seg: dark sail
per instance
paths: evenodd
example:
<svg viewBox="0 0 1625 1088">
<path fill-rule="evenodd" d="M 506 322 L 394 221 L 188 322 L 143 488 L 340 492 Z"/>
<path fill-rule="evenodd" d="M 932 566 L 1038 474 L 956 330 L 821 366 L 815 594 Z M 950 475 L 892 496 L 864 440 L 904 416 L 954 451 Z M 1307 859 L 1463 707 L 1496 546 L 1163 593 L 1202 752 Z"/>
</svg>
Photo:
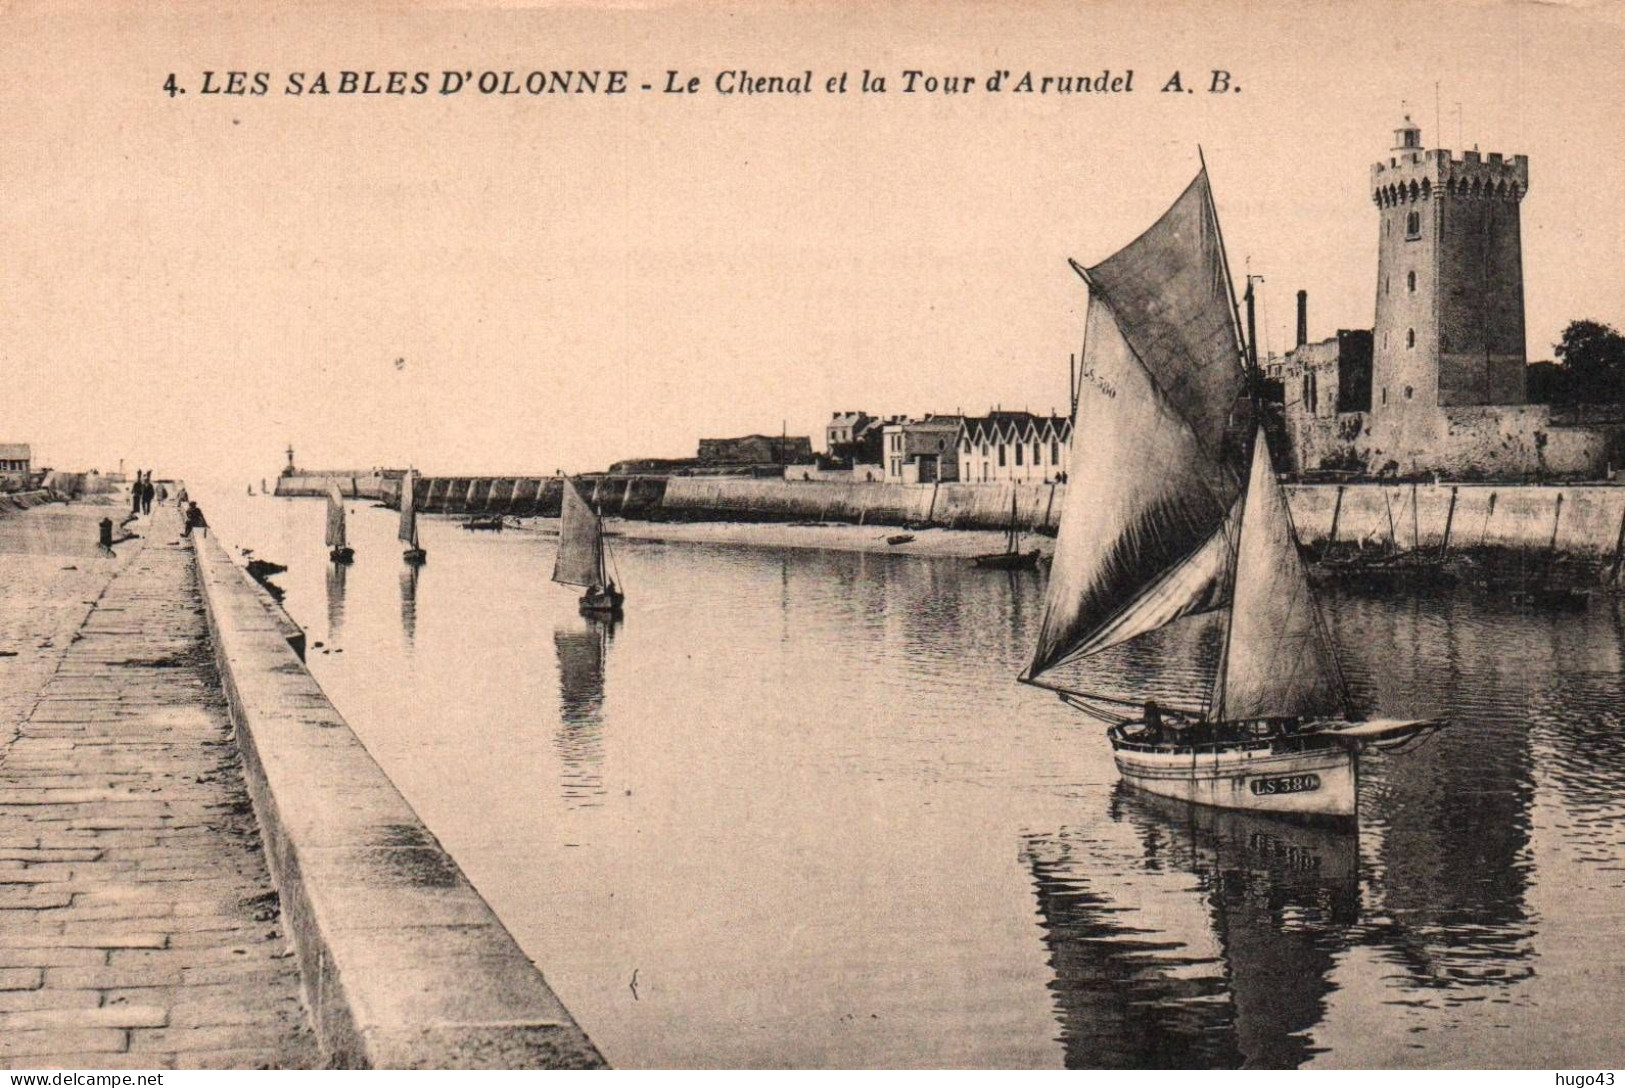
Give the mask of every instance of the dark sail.
<svg viewBox="0 0 1625 1088">
<path fill-rule="evenodd" d="M 1117 642 L 1108 628 L 1148 630 L 1137 622 L 1121 623 L 1148 593 L 1169 593 L 1168 573 L 1210 548 L 1241 491 L 1241 476 L 1225 437 L 1245 385 L 1223 253 L 1204 170 L 1156 225 L 1121 251 L 1085 273 L 1090 285 L 1086 338 L 1067 489 L 1040 636 L 1028 674 L 1030 679 L 1076 656 Z M 1163 600 L 1154 611 L 1170 617 L 1221 605 L 1215 577 L 1182 579 L 1176 587 L 1188 600 Z"/>
</svg>

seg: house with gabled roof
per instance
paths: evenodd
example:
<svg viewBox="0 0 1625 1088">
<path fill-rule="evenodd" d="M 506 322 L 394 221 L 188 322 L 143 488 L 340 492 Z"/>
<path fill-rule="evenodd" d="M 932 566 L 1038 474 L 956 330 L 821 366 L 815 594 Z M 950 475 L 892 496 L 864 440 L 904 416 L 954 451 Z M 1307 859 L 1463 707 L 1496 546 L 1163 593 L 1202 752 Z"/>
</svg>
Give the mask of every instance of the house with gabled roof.
<svg viewBox="0 0 1625 1088">
<path fill-rule="evenodd" d="M 1073 434 L 1072 420 L 1056 415 L 1039 416 L 1025 411 L 993 410 L 984 416 L 964 417 L 958 437 L 958 478 L 963 482 L 989 483 L 1007 481 L 1057 482 L 1064 480 Z"/>
</svg>

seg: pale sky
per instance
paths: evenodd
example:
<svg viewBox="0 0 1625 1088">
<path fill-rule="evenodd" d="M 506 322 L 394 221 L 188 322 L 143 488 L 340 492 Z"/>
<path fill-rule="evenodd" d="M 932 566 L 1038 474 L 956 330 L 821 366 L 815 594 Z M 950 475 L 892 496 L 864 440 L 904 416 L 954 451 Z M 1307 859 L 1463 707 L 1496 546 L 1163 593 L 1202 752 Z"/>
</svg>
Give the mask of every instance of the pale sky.
<svg viewBox="0 0 1625 1088">
<path fill-rule="evenodd" d="M 1247 268 L 1264 275 L 1260 351 L 1290 347 L 1295 290 L 1308 289 L 1312 337 L 1372 323 L 1377 220 L 1366 182 L 1408 103 L 1428 145 L 1528 154 L 1532 188 L 1522 207 L 1529 355 L 1541 359 L 1571 317 L 1624 324 L 1625 33 L 1618 5 L 1420 3 L 1147 5 L 1122 3 L 858 5 L 563 4 L 526 7 L 284 4 L 117 6 L 0 2 L 0 440 L 32 441 L 40 463 L 246 479 L 274 475 L 291 440 L 304 466 L 413 465 L 432 473 L 585 471 L 628 456 L 691 456 L 697 437 L 788 430 L 816 437 L 837 408 L 883 413 L 1065 407 L 1068 356 L 1081 339 L 1083 290 L 1065 259 L 1096 263 L 1148 225 L 1191 179 L 1204 146 L 1238 291 Z M 289 71 L 426 70 L 628 68 L 634 89 L 624 96 L 284 96 Z M 979 85 L 995 69 L 1051 74 L 1136 72 L 1132 95 L 988 95 Z M 722 98 L 710 86 L 720 69 L 813 73 L 813 95 Z M 976 93 L 953 97 L 901 94 L 905 68 L 976 77 Z M 269 72 L 266 97 L 202 96 L 203 70 Z M 668 67 L 703 77 L 699 96 L 660 95 Z M 1211 68 L 1229 69 L 1240 93 L 1205 94 Z M 863 68 L 888 76 L 887 95 L 857 93 Z M 1158 93 L 1177 68 L 1198 94 Z M 847 95 L 824 94 L 826 78 L 850 71 Z M 171 71 L 190 93 L 170 98 L 162 86 Z"/>
</svg>

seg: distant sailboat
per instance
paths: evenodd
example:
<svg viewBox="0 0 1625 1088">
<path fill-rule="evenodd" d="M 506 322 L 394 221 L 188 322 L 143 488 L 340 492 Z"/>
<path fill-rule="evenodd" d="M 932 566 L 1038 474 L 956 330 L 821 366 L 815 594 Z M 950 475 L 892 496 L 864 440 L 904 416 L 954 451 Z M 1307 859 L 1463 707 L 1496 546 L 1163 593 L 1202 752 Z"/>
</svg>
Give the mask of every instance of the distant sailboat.
<svg viewBox="0 0 1625 1088">
<path fill-rule="evenodd" d="M 1357 754 L 1364 748 L 1395 749 L 1443 724 L 1436 720 L 1359 722 L 1350 710 L 1343 678 L 1308 581 L 1263 429 L 1254 425 L 1241 340 L 1218 221 L 1204 168 L 1168 212 L 1129 246 L 1091 269 L 1073 265 L 1089 286 L 1082 392 L 1076 410 L 1073 458 L 1038 644 L 1023 681 L 1056 690 L 1068 704 L 1108 724 L 1116 764 L 1125 781 L 1152 793 L 1222 807 L 1340 817 L 1355 815 Z M 1129 701 L 1083 690 L 1081 681 L 1055 678 L 1053 671 L 1203 613 L 1219 615 L 1225 624 L 1216 668 L 1164 670 L 1190 677 L 1176 705 Z"/>
<path fill-rule="evenodd" d="M 330 550 L 330 558 L 333 563 L 348 564 L 354 560 L 354 551 L 347 543 L 347 532 L 345 511 L 342 496 L 336 482 L 329 481 L 327 501 L 326 543 Z"/>
<path fill-rule="evenodd" d="M 609 575 L 606 563 L 608 556 L 601 518 L 581 494 L 572 478 L 564 477 L 559 542 L 552 580 L 556 583 L 586 588 L 586 592 L 580 600 L 580 610 L 586 614 L 615 615 L 621 611 L 626 596 Z"/>
<path fill-rule="evenodd" d="M 985 554 L 974 557 L 974 564 L 979 568 L 1005 570 L 1037 570 L 1040 552 L 1037 548 L 1024 553 L 1020 551 L 1021 533 L 1017 507 L 1018 491 L 1013 485 L 1010 520 L 1006 533 L 1006 548 L 1003 552 Z"/>
<path fill-rule="evenodd" d="M 398 538 L 409 546 L 403 551 L 403 558 L 408 564 L 419 565 L 427 561 L 427 553 L 419 544 L 415 491 L 417 478 L 416 471 L 408 469 L 403 479 L 400 502 L 400 520 Z"/>
</svg>

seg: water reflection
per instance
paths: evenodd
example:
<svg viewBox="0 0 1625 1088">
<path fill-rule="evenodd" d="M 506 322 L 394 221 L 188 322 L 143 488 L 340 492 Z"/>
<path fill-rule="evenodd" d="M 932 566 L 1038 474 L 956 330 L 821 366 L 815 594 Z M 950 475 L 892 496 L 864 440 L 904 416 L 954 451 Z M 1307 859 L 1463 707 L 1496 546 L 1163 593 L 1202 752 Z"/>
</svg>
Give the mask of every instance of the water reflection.
<svg viewBox="0 0 1625 1088">
<path fill-rule="evenodd" d="M 579 624 L 556 627 L 553 636 L 559 671 L 560 725 L 554 742 L 561 761 L 561 797 L 571 809 L 603 806 L 603 708 L 605 692 L 605 662 L 609 644 L 613 640 L 616 622 L 584 617 Z"/>
<path fill-rule="evenodd" d="M 302 623 L 343 622 L 348 652 L 312 658 L 320 682 L 616 1066 L 1458 1065 L 1504 1067 L 1620 1064 L 1608 1015 L 1625 963 L 1625 757 L 1625 605 L 1598 598 L 1581 614 L 1511 610 L 1472 590 L 1414 600 L 1328 596 L 1324 610 L 1363 708 L 1384 715 L 1446 713 L 1454 724 L 1417 751 L 1362 762 L 1358 838 L 1249 817 L 1158 806 L 1121 789 L 1101 730 L 1047 696 L 1011 682 L 1028 658 L 1042 610 L 1042 579 L 1000 576 L 960 561 L 619 539 L 615 559 L 638 592 L 631 623 L 610 631 L 581 620 L 574 595 L 546 582 L 554 539 L 541 533 L 470 534 L 432 518 L 435 583 L 389 562 L 360 563 L 330 582 L 319 504 L 243 499 L 241 485 L 217 498 L 222 537 L 289 561 L 287 606 Z M 1219 642 L 1200 616 L 1162 641 L 1116 648 L 1091 663 L 1104 690 L 1133 700 L 1191 688 Z M 394 559 L 396 520 L 388 510 L 362 508 L 350 525 L 361 554 Z M 641 968 L 639 1002 L 625 990 L 631 964 Z"/>
<path fill-rule="evenodd" d="M 399 575 L 400 597 L 400 618 L 406 648 L 410 650 L 415 643 L 417 623 L 417 593 L 421 567 L 417 564 L 404 564 Z"/>
<path fill-rule="evenodd" d="M 325 573 L 326 607 L 329 641 L 336 639 L 342 628 L 344 619 L 346 582 L 349 564 L 329 562 Z"/>
<path fill-rule="evenodd" d="M 1368 833 L 1372 915 L 1369 938 L 1401 973 L 1392 980 L 1401 991 L 1440 991 L 1445 1003 L 1480 1000 L 1479 986 L 1504 987 L 1532 975 L 1531 929 L 1525 900 L 1530 878 L 1531 807 L 1534 789 L 1528 708 L 1535 692 L 1546 687 L 1557 668 L 1552 639 L 1533 639 L 1525 646 L 1523 668 L 1505 669 L 1496 648 L 1508 618 L 1464 600 L 1368 601 L 1350 597 L 1338 601 L 1336 626 L 1371 642 L 1353 656 L 1352 684 L 1369 692 L 1369 704 L 1406 714 L 1446 714 L 1452 722 L 1421 749 L 1370 763 L 1380 773 L 1361 791 L 1362 823 Z"/>
<path fill-rule="evenodd" d="M 1117 788 L 1110 805 L 1108 828 L 1076 826 L 1025 838 L 1023 854 L 1031 870 L 1054 978 L 1051 984 L 1068 1067 L 1296 1067 L 1313 1053 L 1306 1032 L 1323 1017 L 1335 952 L 1360 912 L 1356 832 L 1180 805 Z"/>
</svg>

